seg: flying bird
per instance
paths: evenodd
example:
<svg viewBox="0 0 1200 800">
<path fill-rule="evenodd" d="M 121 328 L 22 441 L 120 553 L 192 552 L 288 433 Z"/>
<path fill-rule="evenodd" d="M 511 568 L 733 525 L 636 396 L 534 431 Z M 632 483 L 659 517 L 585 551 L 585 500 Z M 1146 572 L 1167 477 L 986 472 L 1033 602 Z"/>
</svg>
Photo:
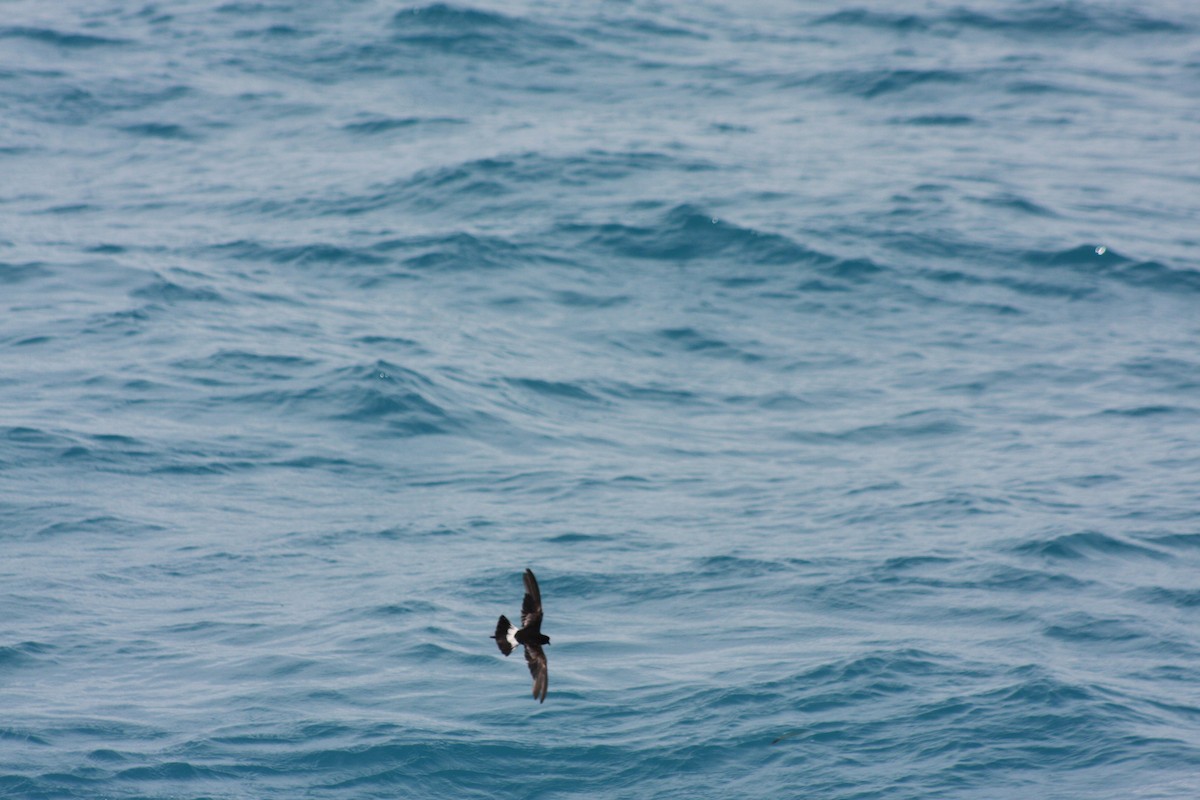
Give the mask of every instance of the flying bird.
<svg viewBox="0 0 1200 800">
<path fill-rule="evenodd" d="M 522 606 L 521 617 L 522 626 L 518 630 L 503 614 L 499 618 L 493 637 L 503 655 L 508 656 L 518 644 L 524 646 L 526 660 L 533 678 L 533 696 L 543 703 L 547 693 L 548 683 L 547 659 L 541 645 L 550 645 L 550 638 L 540 631 L 543 614 L 540 591 L 532 570 L 526 569 L 524 575 L 525 593 Z"/>
</svg>

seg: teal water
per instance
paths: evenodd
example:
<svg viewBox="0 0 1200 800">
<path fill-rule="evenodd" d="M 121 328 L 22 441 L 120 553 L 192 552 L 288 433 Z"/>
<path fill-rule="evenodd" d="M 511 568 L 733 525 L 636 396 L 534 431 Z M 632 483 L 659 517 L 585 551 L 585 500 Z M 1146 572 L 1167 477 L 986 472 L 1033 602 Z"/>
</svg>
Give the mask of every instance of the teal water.
<svg viewBox="0 0 1200 800">
<path fill-rule="evenodd" d="M 375 0 L 149 3 L 9 0 L 0 29 L 0 797 L 32 798 L 630 798 L 1195 798 L 1200 790 L 1200 355 L 1199 12 L 1186 2 L 918 2 L 890 11 L 876 4 L 680 2 L 394 4 Z M 519 613 L 523 569 L 535 570 L 544 593 L 550 681 L 545 705 L 533 701 L 524 660 L 503 658 L 489 639 L 498 615 Z"/>
</svg>

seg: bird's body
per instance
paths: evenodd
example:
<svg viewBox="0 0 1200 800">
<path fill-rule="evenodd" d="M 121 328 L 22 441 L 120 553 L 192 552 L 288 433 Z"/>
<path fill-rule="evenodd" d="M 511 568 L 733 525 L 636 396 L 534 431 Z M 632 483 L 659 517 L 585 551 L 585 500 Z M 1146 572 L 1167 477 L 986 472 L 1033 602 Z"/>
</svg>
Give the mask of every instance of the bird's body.
<svg viewBox="0 0 1200 800">
<path fill-rule="evenodd" d="M 493 636 L 501 652 L 507 657 L 518 645 L 524 646 L 526 660 L 533 678 L 533 696 L 543 703 L 546 696 L 548 685 L 547 659 L 541 646 L 550 644 L 550 638 L 541 633 L 540 629 L 543 615 L 540 592 L 536 579 L 531 570 L 527 569 L 524 574 L 525 593 L 522 606 L 521 628 L 517 628 L 504 615 L 500 616 Z"/>
</svg>

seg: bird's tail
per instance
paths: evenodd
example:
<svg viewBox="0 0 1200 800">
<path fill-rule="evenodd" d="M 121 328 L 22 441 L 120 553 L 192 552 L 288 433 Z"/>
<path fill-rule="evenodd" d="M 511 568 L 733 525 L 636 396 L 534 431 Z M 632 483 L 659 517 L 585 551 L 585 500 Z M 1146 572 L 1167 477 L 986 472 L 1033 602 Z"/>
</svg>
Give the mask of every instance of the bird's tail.
<svg viewBox="0 0 1200 800">
<path fill-rule="evenodd" d="M 508 635 L 513 626 L 505 616 L 501 615 L 498 621 L 495 633 L 493 637 L 502 653 L 507 657 L 512 651 L 513 647 L 508 640 Z"/>
</svg>

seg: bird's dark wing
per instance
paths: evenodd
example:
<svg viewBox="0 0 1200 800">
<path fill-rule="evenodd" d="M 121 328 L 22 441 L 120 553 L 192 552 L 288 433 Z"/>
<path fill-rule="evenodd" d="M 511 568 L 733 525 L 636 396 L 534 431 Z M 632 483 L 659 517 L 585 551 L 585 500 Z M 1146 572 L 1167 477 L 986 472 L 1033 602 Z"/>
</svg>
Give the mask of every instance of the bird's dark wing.
<svg viewBox="0 0 1200 800">
<path fill-rule="evenodd" d="M 525 644 L 525 655 L 533 680 L 533 697 L 543 703 L 547 693 L 548 683 L 548 669 L 546 656 L 541 646 L 534 644 Z"/>
<path fill-rule="evenodd" d="M 522 607 L 522 628 L 531 632 L 539 632 L 543 614 L 540 591 L 535 577 L 531 570 L 527 569 L 524 574 L 524 582 L 526 590 Z"/>
</svg>

